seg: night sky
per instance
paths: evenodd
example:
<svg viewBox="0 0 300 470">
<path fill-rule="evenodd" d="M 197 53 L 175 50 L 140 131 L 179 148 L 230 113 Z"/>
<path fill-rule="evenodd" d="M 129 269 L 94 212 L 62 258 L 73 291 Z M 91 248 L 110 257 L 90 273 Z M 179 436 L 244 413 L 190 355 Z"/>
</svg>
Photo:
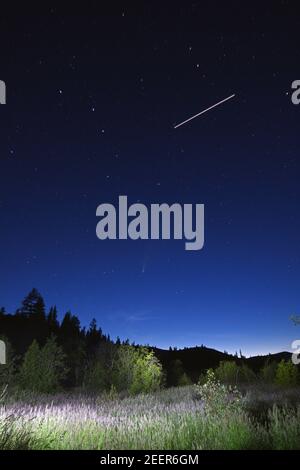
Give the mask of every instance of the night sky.
<svg viewBox="0 0 300 470">
<path fill-rule="evenodd" d="M 0 106 L 0 217 L 0 304 L 12 313 L 31 288 L 36 287 L 44 297 L 48 308 L 56 303 L 61 317 L 69 308 L 86 326 L 94 316 L 106 334 L 162 347 L 204 345 L 232 352 L 241 349 L 246 355 L 290 349 L 291 342 L 300 335 L 288 317 L 300 310 L 299 202 L 300 196 L 299 122 L 300 107 L 291 103 L 291 82 L 300 78 L 299 17 L 288 2 L 273 2 L 276 7 L 242 12 L 236 8 L 226 10 L 219 1 L 208 10 L 205 2 L 181 2 L 181 6 L 158 7 L 142 1 L 136 9 L 120 4 L 110 11 L 94 6 L 101 2 L 92 2 L 81 11 L 68 11 L 54 6 L 42 12 L 2 12 L 0 20 L 1 57 L 0 62 L 0 79 L 6 82 L 8 104 Z M 130 203 L 205 203 L 205 247 L 199 251 L 184 251 L 184 240 L 99 240 L 96 236 L 96 207 L 103 202 L 117 204 L 118 195 L 127 195 Z M 177 129 L 172 126 L 234 93 L 235 98 Z"/>
</svg>

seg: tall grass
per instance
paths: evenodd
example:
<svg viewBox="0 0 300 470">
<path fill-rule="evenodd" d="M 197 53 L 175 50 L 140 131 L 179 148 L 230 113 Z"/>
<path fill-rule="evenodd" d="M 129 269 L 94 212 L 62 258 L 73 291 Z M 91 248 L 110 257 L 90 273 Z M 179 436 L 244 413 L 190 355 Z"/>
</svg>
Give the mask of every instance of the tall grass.
<svg viewBox="0 0 300 470">
<path fill-rule="evenodd" d="M 198 398 L 194 387 L 189 386 L 164 390 L 148 395 L 139 395 L 135 397 L 110 399 L 106 396 L 64 395 L 29 397 L 13 402 L 9 400 L 0 406 L 0 448 L 8 449 L 17 448 L 40 449 L 96 449 L 100 450 L 125 449 L 180 449 L 185 450 L 200 449 L 300 449 L 300 405 L 290 408 L 286 405 L 272 405 L 266 412 L 266 420 L 260 420 L 245 408 L 234 408 L 227 413 L 205 413 L 205 403 Z"/>
<path fill-rule="evenodd" d="M 0 415 L 0 450 L 26 450 L 30 448 L 32 443 L 32 436 L 29 427 L 28 419 L 24 424 L 22 415 L 19 410 L 17 415 L 12 412 L 5 412 L 5 406 L 1 405 L 2 412 Z M 5 387 L 0 394 L 0 405 L 4 402 L 6 397 L 7 387 Z"/>
</svg>

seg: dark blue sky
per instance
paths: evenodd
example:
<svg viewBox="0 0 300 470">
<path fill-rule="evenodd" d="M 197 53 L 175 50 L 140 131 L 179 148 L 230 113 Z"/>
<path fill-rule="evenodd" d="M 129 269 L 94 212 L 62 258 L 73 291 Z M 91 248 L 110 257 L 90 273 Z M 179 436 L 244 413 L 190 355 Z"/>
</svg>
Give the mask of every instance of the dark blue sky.
<svg viewBox="0 0 300 470">
<path fill-rule="evenodd" d="M 198 4 L 188 2 L 167 12 L 142 5 L 134 11 L 122 6 L 110 12 L 91 7 L 80 13 L 63 11 L 57 8 L 30 15 L 8 13 L 1 18 L 1 42 L 4 52 L 1 58 L 0 78 L 7 85 L 7 104 L 0 107 L 0 190 L 1 242 L 0 304 L 13 312 L 32 286 L 39 289 L 48 305 L 56 304 L 62 316 L 69 308 L 86 325 L 94 316 L 107 334 L 163 347 L 202 344 L 233 352 L 240 349 L 249 354 L 287 350 L 299 334 L 288 318 L 299 311 L 299 234 L 300 166 L 298 144 L 300 108 L 291 103 L 291 82 L 299 77 L 299 24 L 289 2 L 279 2 L 277 7 L 256 12 L 226 11 L 219 6 L 218 15 Z M 96 236 L 96 207 L 103 202 L 116 203 L 120 194 L 128 195 L 129 203 L 205 203 L 205 248 L 200 251 L 185 252 L 183 241 L 99 241 Z M 234 99 L 176 130 L 172 126 L 233 93 L 237 94 Z"/>
</svg>

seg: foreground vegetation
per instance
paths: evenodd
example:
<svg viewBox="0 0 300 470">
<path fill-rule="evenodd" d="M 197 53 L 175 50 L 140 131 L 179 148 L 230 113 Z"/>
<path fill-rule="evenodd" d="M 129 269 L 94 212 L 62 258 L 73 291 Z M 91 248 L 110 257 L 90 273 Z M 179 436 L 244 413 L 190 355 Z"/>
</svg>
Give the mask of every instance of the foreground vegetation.
<svg viewBox="0 0 300 470">
<path fill-rule="evenodd" d="M 9 449 L 174 449 L 300 449 L 300 393 L 298 389 L 269 388 L 251 389 L 250 393 L 242 394 L 238 390 L 221 385 L 212 374 L 204 385 L 180 387 L 129 397 L 112 396 L 108 394 L 96 395 L 66 394 L 48 395 L 28 395 L 12 399 L 9 395 L 3 399 L 0 409 L 0 448 Z"/>
<path fill-rule="evenodd" d="M 13 316 L 0 309 L 0 329 L 4 334 L 0 335 L 6 346 L 6 363 L 0 367 L 0 449 L 184 449 L 300 449 L 300 380 L 299 367 L 293 364 L 288 353 L 275 357 L 267 356 L 254 362 L 239 355 L 232 356 L 202 347 L 189 351 L 164 351 L 132 344 L 127 341 L 112 341 L 92 322 L 89 329 L 81 328 L 78 319 L 68 312 L 59 324 L 55 307 L 46 314 L 43 299 L 34 289 L 24 300 L 20 309 Z"/>
</svg>

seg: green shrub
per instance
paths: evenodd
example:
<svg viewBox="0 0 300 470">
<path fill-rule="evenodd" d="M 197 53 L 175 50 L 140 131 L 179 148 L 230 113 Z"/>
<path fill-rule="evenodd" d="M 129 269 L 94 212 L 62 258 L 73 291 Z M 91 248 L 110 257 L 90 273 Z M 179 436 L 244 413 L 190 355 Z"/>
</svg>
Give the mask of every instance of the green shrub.
<svg viewBox="0 0 300 470">
<path fill-rule="evenodd" d="M 243 364 L 239 367 L 238 380 L 237 382 L 240 384 L 249 384 L 254 383 L 257 381 L 257 377 L 255 373 L 248 365 L 244 364 Z"/>
<path fill-rule="evenodd" d="M 189 376 L 184 372 L 179 378 L 178 382 L 178 386 L 187 386 L 192 384 L 192 382 Z"/>
<path fill-rule="evenodd" d="M 256 382 L 257 378 L 255 374 L 250 367 L 245 364 L 239 366 L 233 361 L 221 361 L 219 365 L 215 371 L 216 377 L 221 383 L 234 385 L 243 384 L 247 384 Z"/>
<path fill-rule="evenodd" d="M 100 392 L 104 391 L 108 389 L 107 375 L 107 371 L 103 365 L 101 361 L 98 360 L 88 365 L 84 375 L 84 382 L 83 380 L 84 387 L 88 390 Z"/>
<path fill-rule="evenodd" d="M 205 384 L 205 383 L 207 379 L 206 373 L 202 372 L 201 373 L 198 380 L 197 384 L 198 386 L 201 385 Z"/>
<path fill-rule="evenodd" d="M 275 383 L 277 365 L 277 363 L 273 361 L 271 362 L 267 361 L 262 368 L 260 372 L 260 377 L 261 379 L 264 383 L 271 384 Z"/>
<path fill-rule="evenodd" d="M 138 354 L 134 365 L 133 372 L 132 382 L 129 388 L 129 392 L 134 395 L 140 393 L 147 393 L 157 391 L 160 387 L 162 379 L 162 367 L 160 363 L 152 351 L 148 351 L 147 349 L 141 349 L 143 350 L 138 350 Z"/>
<path fill-rule="evenodd" d="M 290 361 L 281 360 L 277 367 L 276 372 L 276 376 L 275 380 L 278 385 L 283 386 L 294 386 L 298 384 L 299 380 L 299 373 L 296 365 L 295 365 Z"/>
<path fill-rule="evenodd" d="M 159 361 L 154 354 L 154 353 L 146 348 L 137 348 L 127 345 L 123 345 L 118 348 L 118 352 L 112 373 L 112 384 L 116 387 L 117 391 L 126 391 L 133 395 L 140 393 L 147 393 L 158 390 L 162 386 L 163 376 L 162 367 Z"/>
<path fill-rule="evenodd" d="M 216 378 L 221 382 L 225 384 L 235 384 L 235 386 L 238 382 L 239 374 L 240 373 L 240 369 L 234 361 L 221 361 L 219 365 L 215 371 Z"/>
<path fill-rule="evenodd" d="M 20 385 L 25 389 L 36 392 L 45 393 L 50 393 L 59 390 L 61 382 L 62 382 L 66 375 L 67 371 L 64 365 L 65 356 L 60 346 L 57 345 L 53 336 L 46 343 L 44 347 L 40 348 L 36 340 L 31 344 L 26 353 L 20 369 L 19 378 Z"/>
<path fill-rule="evenodd" d="M 216 375 L 212 369 L 208 369 L 206 376 L 206 382 L 203 384 L 196 384 L 196 390 L 197 394 L 204 403 L 205 411 L 209 414 L 224 414 L 238 412 L 243 409 L 244 403 L 242 396 L 238 390 L 230 385 L 221 384 L 216 377 Z"/>
</svg>

